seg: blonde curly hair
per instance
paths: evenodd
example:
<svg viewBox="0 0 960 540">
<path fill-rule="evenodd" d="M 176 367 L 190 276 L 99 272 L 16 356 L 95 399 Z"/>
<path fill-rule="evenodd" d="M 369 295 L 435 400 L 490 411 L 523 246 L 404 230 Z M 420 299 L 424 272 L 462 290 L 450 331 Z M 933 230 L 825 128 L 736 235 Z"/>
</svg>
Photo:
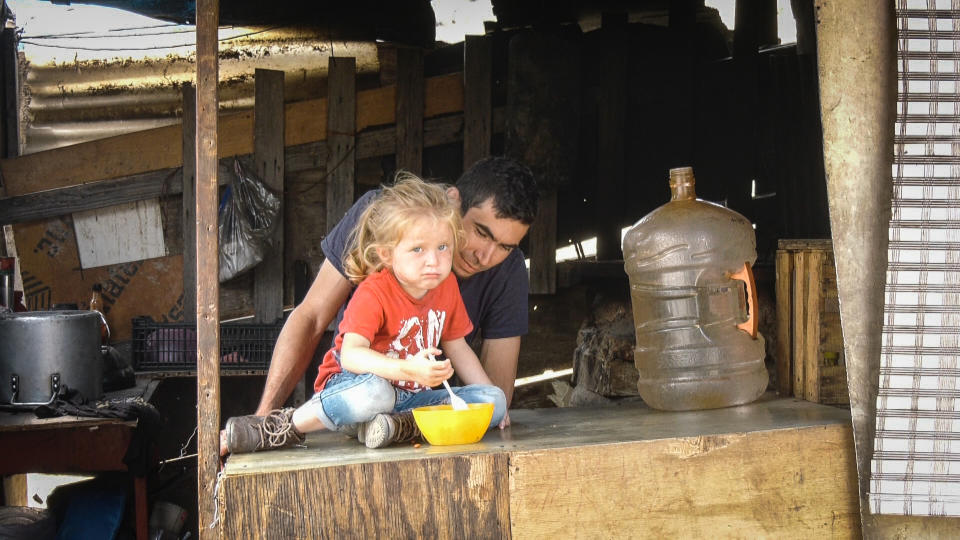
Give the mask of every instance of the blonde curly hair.
<svg viewBox="0 0 960 540">
<path fill-rule="evenodd" d="M 451 248 L 456 252 L 463 236 L 460 212 L 457 202 L 450 199 L 447 194 L 448 185 L 426 182 L 412 173 L 401 171 L 396 174 L 393 185 L 383 187 L 376 199 L 363 211 L 350 235 L 343 260 L 344 273 L 352 283 L 358 284 L 368 276 L 384 268 L 387 264 L 379 256 L 378 249 L 391 249 L 399 243 L 405 231 L 417 221 L 425 217 L 432 218 L 438 226 L 445 224 L 453 231 L 453 244 Z"/>
</svg>

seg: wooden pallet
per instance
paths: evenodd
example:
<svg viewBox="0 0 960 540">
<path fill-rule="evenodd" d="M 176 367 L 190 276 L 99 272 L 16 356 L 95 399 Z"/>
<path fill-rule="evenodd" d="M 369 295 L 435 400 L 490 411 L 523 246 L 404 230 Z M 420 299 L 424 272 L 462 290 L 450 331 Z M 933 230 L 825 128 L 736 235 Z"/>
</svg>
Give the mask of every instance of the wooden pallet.
<svg viewBox="0 0 960 540">
<path fill-rule="evenodd" d="M 776 361 L 778 390 L 782 396 L 790 395 L 813 402 L 836 405 L 849 403 L 834 259 L 831 240 L 780 240 L 776 263 L 777 349 Z"/>
</svg>

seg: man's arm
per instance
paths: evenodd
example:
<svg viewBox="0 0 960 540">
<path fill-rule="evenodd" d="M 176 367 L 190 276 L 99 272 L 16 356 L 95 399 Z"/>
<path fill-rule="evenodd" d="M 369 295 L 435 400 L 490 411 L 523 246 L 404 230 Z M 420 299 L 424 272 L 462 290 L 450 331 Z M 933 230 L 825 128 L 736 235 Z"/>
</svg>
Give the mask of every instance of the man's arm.
<svg viewBox="0 0 960 540">
<path fill-rule="evenodd" d="M 514 337 L 483 340 L 480 353 L 480 361 L 486 373 L 495 385 L 504 392 L 507 401 L 508 409 L 512 399 L 517 370 L 518 360 L 521 342 L 521 337 Z"/>
<path fill-rule="evenodd" d="M 292 311 L 281 331 L 274 349 L 263 392 L 256 414 L 265 415 L 271 410 L 281 407 L 293 390 L 298 381 L 302 379 L 323 334 L 349 295 L 353 285 L 326 259 L 320 269 L 303 302 Z"/>
</svg>

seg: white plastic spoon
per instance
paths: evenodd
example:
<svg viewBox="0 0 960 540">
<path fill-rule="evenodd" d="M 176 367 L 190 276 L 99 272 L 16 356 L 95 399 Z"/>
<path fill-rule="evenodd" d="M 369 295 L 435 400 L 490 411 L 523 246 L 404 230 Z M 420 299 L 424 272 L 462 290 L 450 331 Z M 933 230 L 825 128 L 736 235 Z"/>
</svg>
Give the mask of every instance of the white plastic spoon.
<svg viewBox="0 0 960 540">
<path fill-rule="evenodd" d="M 455 410 L 468 410 L 469 408 L 468 404 L 461 398 L 454 393 L 446 380 L 442 381 L 444 386 L 450 395 L 452 408 Z M 429 355 L 431 360 L 436 361 L 436 359 L 433 355 Z"/>
</svg>

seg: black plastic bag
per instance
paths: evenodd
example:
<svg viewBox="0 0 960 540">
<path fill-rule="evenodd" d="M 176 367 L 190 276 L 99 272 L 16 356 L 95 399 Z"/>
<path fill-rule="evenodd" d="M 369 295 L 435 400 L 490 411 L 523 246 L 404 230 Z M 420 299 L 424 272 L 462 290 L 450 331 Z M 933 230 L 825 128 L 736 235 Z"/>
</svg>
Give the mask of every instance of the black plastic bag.
<svg viewBox="0 0 960 540">
<path fill-rule="evenodd" d="M 227 187 L 221 199 L 219 210 L 219 281 L 224 282 L 252 268 L 262 261 L 271 244 L 271 236 L 277 224 L 280 207 L 280 199 L 258 178 L 243 167 L 238 159 L 234 161 L 235 176 Z"/>
</svg>

